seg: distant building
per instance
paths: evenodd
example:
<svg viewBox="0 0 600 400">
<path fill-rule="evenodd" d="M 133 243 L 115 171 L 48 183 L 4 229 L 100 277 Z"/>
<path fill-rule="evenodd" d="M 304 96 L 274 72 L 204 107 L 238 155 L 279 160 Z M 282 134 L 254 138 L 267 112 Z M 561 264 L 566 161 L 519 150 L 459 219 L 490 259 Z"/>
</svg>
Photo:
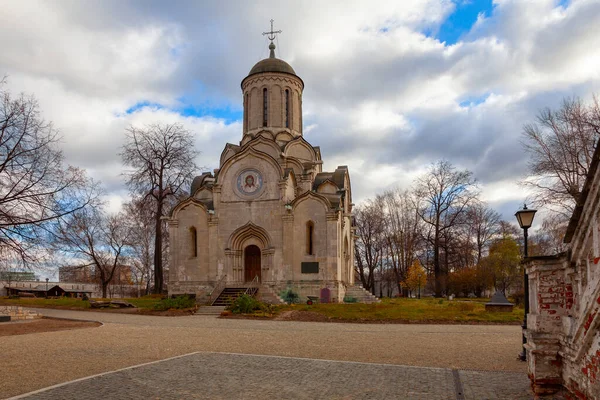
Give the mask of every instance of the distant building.
<svg viewBox="0 0 600 400">
<path fill-rule="evenodd" d="M 91 266 L 82 267 L 70 266 L 59 267 L 59 282 L 89 283 L 94 283 L 94 275 Z"/>
<path fill-rule="evenodd" d="M 35 273 L 28 271 L 0 271 L 0 281 L 10 282 L 13 281 L 33 281 L 37 280 Z"/>
<path fill-rule="evenodd" d="M 36 282 L 27 284 L 23 282 L 20 282 L 13 285 L 4 286 L 7 296 L 25 296 L 27 295 L 37 297 L 81 297 L 84 295 L 91 296 L 93 292 L 93 288 L 86 288 L 85 285 L 66 285 L 60 286 L 55 283 L 42 283 Z"/>
</svg>

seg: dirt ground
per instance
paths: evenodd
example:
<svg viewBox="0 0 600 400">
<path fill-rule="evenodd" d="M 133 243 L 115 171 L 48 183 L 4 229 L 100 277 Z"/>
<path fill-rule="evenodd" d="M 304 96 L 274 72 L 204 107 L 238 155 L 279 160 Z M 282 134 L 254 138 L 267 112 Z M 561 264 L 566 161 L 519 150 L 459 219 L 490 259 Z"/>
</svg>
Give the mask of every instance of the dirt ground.
<svg viewBox="0 0 600 400">
<path fill-rule="evenodd" d="M 41 319 L 19 321 L 15 321 L 0 323 L 0 337 L 5 336 L 23 335 L 25 334 L 56 331 L 69 330 L 84 328 L 97 327 L 102 324 L 95 322 L 78 321 L 50 318 L 43 318 Z"/>
</svg>

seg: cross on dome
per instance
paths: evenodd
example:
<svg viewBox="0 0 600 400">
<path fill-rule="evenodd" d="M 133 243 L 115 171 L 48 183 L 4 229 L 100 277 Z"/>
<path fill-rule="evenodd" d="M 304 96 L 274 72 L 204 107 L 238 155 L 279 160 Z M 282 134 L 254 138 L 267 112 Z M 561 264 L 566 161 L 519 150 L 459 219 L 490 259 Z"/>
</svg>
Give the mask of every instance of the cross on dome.
<svg viewBox="0 0 600 400">
<path fill-rule="evenodd" d="M 270 41 L 271 42 L 269 46 L 270 51 L 270 55 L 269 58 L 275 58 L 275 53 L 274 51 L 276 46 L 274 45 L 273 41 L 276 37 L 276 34 L 282 33 L 282 30 L 274 31 L 273 25 L 274 21 L 273 19 L 270 20 L 271 26 L 271 30 L 267 32 L 263 32 L 262 35 L 267 35 L 267 37 Z"/>
</svg>

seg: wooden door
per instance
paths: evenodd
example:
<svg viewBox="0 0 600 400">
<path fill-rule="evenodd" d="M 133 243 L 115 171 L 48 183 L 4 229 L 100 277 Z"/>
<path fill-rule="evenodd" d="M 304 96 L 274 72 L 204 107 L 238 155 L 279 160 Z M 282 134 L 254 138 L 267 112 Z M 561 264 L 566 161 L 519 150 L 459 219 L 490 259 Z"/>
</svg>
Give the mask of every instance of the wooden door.
<svg viewBox="0 0 600 400">
<path fill-rule="evenodd" d="M 245 281 L 248 282 L 252 281 L 257 275 L 259 283 L 261 279 L 261 252 L 259 248 L 255 245 L 251 245 L 246 247 L 244 253 L 245 275 Z"/>
</svg>

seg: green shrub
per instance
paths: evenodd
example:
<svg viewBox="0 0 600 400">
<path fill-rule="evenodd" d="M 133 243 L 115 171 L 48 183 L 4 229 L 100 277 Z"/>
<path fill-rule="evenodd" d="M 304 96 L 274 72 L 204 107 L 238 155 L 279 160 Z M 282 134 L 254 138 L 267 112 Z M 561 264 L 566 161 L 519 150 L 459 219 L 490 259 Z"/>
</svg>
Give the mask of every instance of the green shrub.
<svg viewBox="0 0 600 400">
<path fill-rule="evenodd" d="M 182 296 L 179 296 L 175 298 L 167 298 L 162 300 L 154 305 L 154 309 L 159 311 L 163 311 L 171 309 L 185 309 L 194 307 L 196 303 L 194 299 L 186 295 Z"/>
<path fill-rule="evenodd" d="M 346 296 L 345 296 L 343 300 L 344 303 L 355 303 L 357 302 L 357 298 L 356 297 Z"/>
<path fill-rule="evenodd" d="M 247 294 L 243 294 L 236 299 L 227 307 L 232 313 L 239 314 L 247 314 L 266 309 L 265 305 L 253 297 Z"/>
<path fill-rule="evenodd" d="M 300 299 L 299 295 L 290 288 L 286 290 L 285 290 L 280 293 L 280 297 L 287 303 L 289 304 L 300 303 Z"/>
</svg>

